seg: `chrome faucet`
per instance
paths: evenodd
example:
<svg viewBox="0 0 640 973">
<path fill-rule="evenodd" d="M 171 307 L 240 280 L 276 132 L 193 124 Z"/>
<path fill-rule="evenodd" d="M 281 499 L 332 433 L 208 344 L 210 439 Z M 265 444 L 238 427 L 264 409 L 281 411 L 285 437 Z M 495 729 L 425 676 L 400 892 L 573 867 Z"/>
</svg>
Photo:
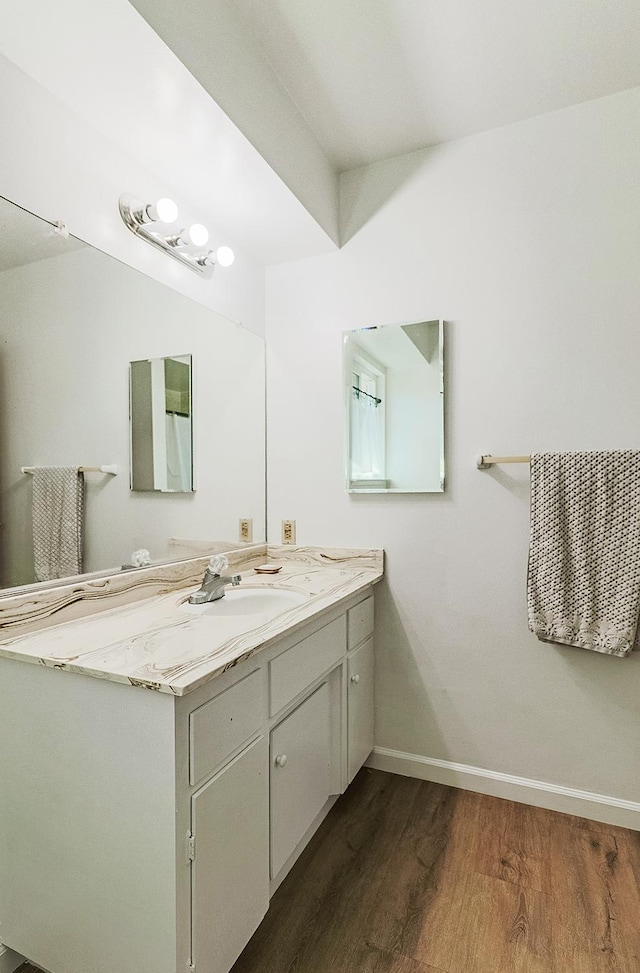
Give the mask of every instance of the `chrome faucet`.
<svg viewBox="0 0 640 973">
<path fill-rule="evenodd" d="M 225 589 L 227 585 L 238 586 L 241 581 L 241 575 L 237 574 L 228 576 L 224 576 L 220 573 L 228 567 L 228 559 L 223 555 L 216 555 L 211 560 L 205 572 L 201 587 L 189 597 L 189 603 L 196 605 L 216 601 L 225 596 Z"/>
</svg>

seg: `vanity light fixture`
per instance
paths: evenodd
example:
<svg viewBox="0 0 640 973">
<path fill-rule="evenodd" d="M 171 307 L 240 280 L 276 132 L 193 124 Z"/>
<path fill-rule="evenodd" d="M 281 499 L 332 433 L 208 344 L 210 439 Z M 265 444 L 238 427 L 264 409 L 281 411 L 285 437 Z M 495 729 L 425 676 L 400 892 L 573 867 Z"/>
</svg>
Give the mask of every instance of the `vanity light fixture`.
<svg viewBox="0 0 640 973">
<path fill-rule="evenodd" d="M 222 246 L 214 250 L 206 247 L 209 237 L 208 230 L 201 224 L 194 224 L 188 229 L 172 230 L 171 226 L 177 221 L 178 209 L 175 203 L 166 197 L 154 203 L 143 203 L 128 194 L 123 194 L 119 201 L 119 209 L 122 220 L 131 232 L 169 255 L 202 276 L 210 278 L 216 263 L 223 267 L 230 267 L 235 258 L 233 251 L 230 247 Z"/>
</svg>

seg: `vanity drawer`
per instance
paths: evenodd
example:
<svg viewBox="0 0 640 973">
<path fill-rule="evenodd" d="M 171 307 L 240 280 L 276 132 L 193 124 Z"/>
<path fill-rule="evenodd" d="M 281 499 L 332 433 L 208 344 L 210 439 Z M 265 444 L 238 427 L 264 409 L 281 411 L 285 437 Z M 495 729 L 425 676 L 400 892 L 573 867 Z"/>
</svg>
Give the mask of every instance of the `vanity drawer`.
<svg viewBox="0 0 640 973">
<path fill-rule="evenodd" d="M 374 597 L 370 596 L 362 602 L 347 612 L 348 624 L 348 650 L 353 649 L 367 638 L 372 635 L 374 628 Z"/>
<path fill-rule="evenodd" d="M 261 670 L 256 670 L 213 699 L 193 711 L 189 716 L 190 748 L 189 773 L 191 786 L 198 783 L 215 769 L 257 731 L 264 722 L 263 678 Z"/>
<path fill-rule="evenodd" d="M 269 708 L 270 716 L 274 715 L 297 696 L 315 680 L 343 658 L 346 646 L 346 616 L 341 616 L 281 654 L 269 662 L 270 700 Z"/>
</svg>

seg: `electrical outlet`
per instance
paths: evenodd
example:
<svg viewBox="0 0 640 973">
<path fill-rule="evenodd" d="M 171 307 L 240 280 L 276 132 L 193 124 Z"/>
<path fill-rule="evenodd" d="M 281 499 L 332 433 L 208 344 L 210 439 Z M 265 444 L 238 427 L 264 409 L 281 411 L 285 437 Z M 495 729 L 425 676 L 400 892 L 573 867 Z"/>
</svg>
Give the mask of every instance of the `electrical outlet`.
<svg viewBox="0 0 640 973">
<path fill-rule="evenodd" d="M 294 545 L 296 542 L 296 520 L 282 520 L 282 543 L 286 545 Z"/>
<path fill-rule="evenodd" d="M 241 518 L 239 521 L 239 531 L 240 541 L 248 543 L 252 542 L 253 532 L 252 518 Z"/>
</svg>

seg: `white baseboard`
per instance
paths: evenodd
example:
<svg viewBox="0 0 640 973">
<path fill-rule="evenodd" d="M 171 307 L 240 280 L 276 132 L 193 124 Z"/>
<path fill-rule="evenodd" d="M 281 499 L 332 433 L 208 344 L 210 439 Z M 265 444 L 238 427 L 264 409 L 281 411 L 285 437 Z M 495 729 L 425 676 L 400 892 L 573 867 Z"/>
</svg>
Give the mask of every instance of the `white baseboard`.
<svg viewBox="0 0 640 973">
<path fill-rule="evenodd" d="M 0 945 L 0 973 L 13 973 L 25 962 L 24 958 L 17 953 L 1 944 Z"/>
<path fill-rule="evenodd" d="M 640 803 L 629 801 L 537 780 L 524 778 L 449 761 L 412 754 L 380 747 L 375 747 L 367 762 L 368 767 L 402 775 L 440 783 L 497 797 L 528 804 L 640 831 Z"/>
</svg>

